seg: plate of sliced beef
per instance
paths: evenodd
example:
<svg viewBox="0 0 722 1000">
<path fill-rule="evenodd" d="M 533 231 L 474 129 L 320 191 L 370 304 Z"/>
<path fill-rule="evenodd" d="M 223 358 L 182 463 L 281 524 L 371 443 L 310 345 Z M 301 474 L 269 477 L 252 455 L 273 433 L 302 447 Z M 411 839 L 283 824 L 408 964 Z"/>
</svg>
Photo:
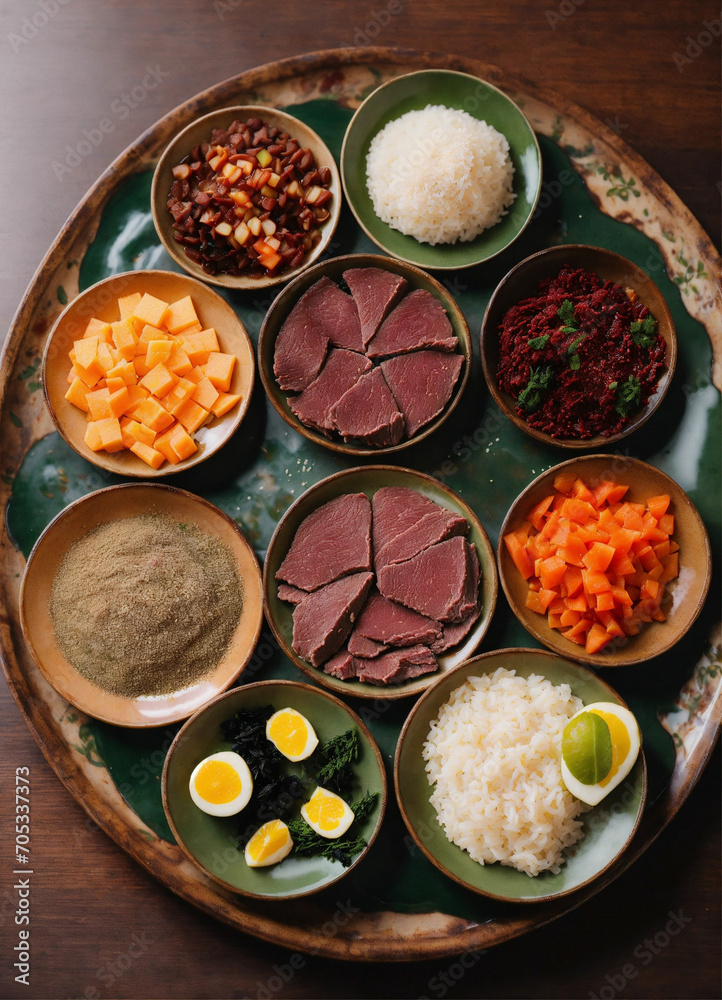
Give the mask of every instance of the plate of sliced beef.
<svg viewBox="0 0 722 1000">
<path fill-rule="evenodd" d="M 383 454 L 414 444 L 435 431 L 454 409 L 465 388 L 471 362 L 471 340 L 463 314 L 447 289 L 419 268 L 378 255 L 359 254 L 344 256 L 317 264 L 287 286 L 274 302 L 264 320 L 259 341 L 260 370 L 266 392 L 281 416 L 307 438 L 337 451 L 361 455 Z"/>
<path fill-rule="evenodd" d="M 473 509 L 439 480 L 409 469 L 375 465 L 336 473 L 309 489 L 285 512 L 270 542 L 264 568 L 264 596 L 267 619 L 286 656 L 323 686 L 357 697 L 394 699 L 419 693 L 475 651 L 490 623 L 497 596 L 496 563 L 486 532 Z"/>
</svg>

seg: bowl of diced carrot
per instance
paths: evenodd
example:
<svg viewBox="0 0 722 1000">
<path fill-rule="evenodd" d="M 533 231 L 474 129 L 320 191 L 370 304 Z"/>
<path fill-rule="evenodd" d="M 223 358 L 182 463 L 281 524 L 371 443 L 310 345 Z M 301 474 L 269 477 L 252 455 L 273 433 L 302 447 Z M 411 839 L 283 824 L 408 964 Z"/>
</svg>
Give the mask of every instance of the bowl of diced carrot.
<svg viewBox="0 0 722 1000">
<path fill-rule="evenodd" d="M 62 437 L 84 458 L 109 472 L 125 476 L 155 478 L 186 469 L 201 462 L 219 449 L 239 427 L 250 402 L 255 374 L 254 352 L 248 334 L 233 309 L 214 291 L 195 279 L 170 272 L 147 270 L 112 275 L 82 292 L 63 310 L 48 339 L 43 360 L 43 385 L 49 412 Z"/>
<path fill-rule="evenodd" d="M 687 632 L 700 613 L 709 589 L 711 574 L 711 549 L 706 529 L 694 505 L 678 484 L 657 468 L 636 459 L 612 455 L 592 455 L 559 464 L 535 479 L 514 502 L 501 528 L 498 552 L 500 579 L 510 606 L 524 627 L 548 648 L 597 667 L 625 666 L 647 660 L 666 652 Z"/>
</svg>

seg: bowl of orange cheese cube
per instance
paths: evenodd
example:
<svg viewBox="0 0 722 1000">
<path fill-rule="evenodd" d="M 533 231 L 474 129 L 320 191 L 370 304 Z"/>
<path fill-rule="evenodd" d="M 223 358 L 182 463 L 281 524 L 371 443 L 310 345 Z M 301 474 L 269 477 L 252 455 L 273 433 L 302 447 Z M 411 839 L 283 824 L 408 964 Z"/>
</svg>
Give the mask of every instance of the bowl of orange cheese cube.
<svg viewBox="0 0 722 1000">
<path fill-rule="evenodd" d="M 101 281 L 79 294 L 60 315 L 48 339 L 43 360 L 43 387 L 50 414 L 61 435 L 79 454 L 103 469 L 124 476 L 157 477 L 186 469 L 209 457 L 225 443 L 239 426 L 249 406 L 255 374 L 253 346 L 239 317 L 222 297 L 197 280 L 171 272 L 147 270 L 118 274 Z"/>
</svg>

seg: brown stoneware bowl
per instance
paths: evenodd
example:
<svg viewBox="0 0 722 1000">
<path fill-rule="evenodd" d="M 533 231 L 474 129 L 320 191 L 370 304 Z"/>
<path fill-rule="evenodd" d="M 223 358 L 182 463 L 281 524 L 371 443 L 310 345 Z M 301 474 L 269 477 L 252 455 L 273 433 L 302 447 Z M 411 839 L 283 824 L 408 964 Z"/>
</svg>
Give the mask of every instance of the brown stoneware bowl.
<svg viewBox="0 0 722 1000">
<path fill-rule="evenodd" d="M 152 270 L 125 272 L 104 279 L 79 294 L 62 312 L 48 338 L 42 363 L 42 379 L 46 403 L 56 427 L 67 443 L 86 460 L 107 471 L 121 476 L 156 479 L 186 470 L 202 462 L 221 448 L 241 425 L 249 406 L 255 377 L 255 361 L 253 347 L 244 326 L 234 311 L 220 295 L 200 282 L 181 274 Z M 165 301 L 174 301 L 190 295 L 202 326 L 216 329 L 221 352 L 235 355 L 236 359 L 229 392 L 242 396 L 240 402 L 226 414 L 201 427 L 194 436 L 198 449 L 193 455 L 175 465 L 166 461 L 157 471 L 127 449 L 111 453 L 91 450 L 84 441 L 87 424 L 86 413 L 65 399 L 71 363 L 68 356 L 74 341 L 81 339 L 89 320 L 94 317 L 110 323 L 119 319 L 117 298 L 144 291 Z"/>
<path fill-rule="evenodd" d="M 486 309 L 481 330 L 481 354 L 485 380 L 495 401 L 504 414 L 523 432 L 542 442 L 562 448 L 590 451 L 616 442 L 626 437 L 643 425 L 660 405 L 671 383 L 676 363 L 677 347 L 675 328 L 670 310 L 660 290 L 642 268 L 611 250 L 583 245 L 564 245 L 543 250 L 518 263 L 498 285 Z M 586 438 L 556 437 L 529 425 L 526 419 L 518 415 L 513 397 L 499 388 L 497 377 L 499 358 L 499 327 L 506 312 L 521 301 L 537 294 L 539 282 L 557 276 L 564 265 L 580 268 L 634 291 L 657 320 L 657 332 L 663 337 L 666 347 L 664 367 L 656 388 L 645 406 L 636 411 L 621 432 L 607 436 L 601 434 Z"/>
<path fill-rule="evenodd" d="M 320 262 L 306 271 L 285 288 L 274 301 L 262 324 L 259 341 L 259 365 L 261 378 L 268 397 L 280 416 L 292 427 L 309 440 L 337 452 L 359 457 L 386 455 L 411 447 L 431 435 L 445 422 L 460 400 L 469 377 L 472 355 L 471 338 L 464 315 L 451 294 L 441 283 L 419 268 L 407 263 L 376 254 L 351 254 Z M 418 289 L 424 289 L 434 296 L 445 309 L 459 343 L 459 351 L 464 360 L 459 377 L 449 400 L 441 413 L 410 438 L 405 438 L 397 445 L 376 448 L 347 442 L 336 433 L 330 437 L 302 423 L 289 407 L 289 395 L 280 388 L 274 374 L 274 354 L 277 337 L 284 322 L 300 297 L 315 283 L 325 276 L 336 282 L 340 282 L 344 271 L 354 268 L 376 267 L 404 277 L 408 283 L 408 292 Z"/>
<path fill-rule="evenodd" d="M 277 526 L 268 548 L 263 577 L 265 614 L 272 630 L 285 654 L 313 680 L 338 694 L 368 699 L 396 699 L 417 694 L 436 682 L 442 676 L 473 653 L 487 631 L 495 608 L 498 586 L 494 554 L 483 526 L 470 506 L 441 482 L 417 471 L 389 466 L 373 465 L 340 472 L 328 477 L 306 491 L 287 511 Z M 475 545 L 481 569 L 479 593 L 482 607 L 481 615 L 461 643 L 445 654 L 437 656 L 439 671 L 400 683 L 384 685 L 336 678 L 315 667 L 296 652 L 291 645 L 293 622 L 293 606 L 278 598 L 278 585 L 275 574 L 286 555 L 302 521 L 319 507 L 335 498 L 348 493 L 364 493 L 371 499 L 379 488 L 391 486 L 412 488 L 441 506 L 465 517 L 469 524 L 468 540 Z"/>
<path fill-rule="evenodd" d="M 212 504 L 190 493 L 163 485 L 146 483 L 117 485 L 91 493 L 69 505 L 46 527 L 30 553 L 21 586 L 20 615 L 24 637 L 42 674 L 62 697 L 92 717 L 120 726 L 140 728 L 166 725 L 188 717 L 233 683 L 244 669 L 257 643 L 262 621 L 262 597 L 260 568 L 251 546 L 234 521 Z M 54 580 L 65 555 L 74 543 L 102 524 L 151 512 L 163 514 L 183 524 L 194 524 L 206 534 L 218 539 L 231 550 L 243 587 L 243 604 L 240 619 L 223 658 L 209 675 L 185 688 L 168 695 L 131 698 L 105 691 L 79 673 L 65 657 L 58 642 L 50 614 L 50 596 Z"/>
<path fill-rule="evenodd" d="M 209 283 L 229 289 L 249 289 L 267 288 L 290 280 L 318 260 L 326 250 L 339 221 L 342 202 L 342 192 L 339 172 L 332 154 L 320 136 L 306 124 L 291 115 L 277 109 L 254 105 L 229 107 L 212 112 L 194 121 L 179 133 L 166 148 L 156 166 L 151 189 L 151 207 L 156 231 L 166 250 L 175 262 L 192 276 Z M 252 117 L 256 117 L 287 132 L 300 143 L 300 147 L 312 150 L 317 167 L 328 167 L 331 172 L 330 190 L 333 196 L 326 206 L 331 216 L 320 226 L 318 242 L 298 267 L 279 274 L 255 277 L 206 273 L 201 266 L 189 258 L 180 244 L 174 240 L 173 218 L 167 208 L 167 200 L 173 181 L 172 169 L 184 159 L 196 145 L 209 140 L 213 129 L 226 129 L 235 120 L 244 121 Z"/>
<path fill-rule="evenodd" d="M 569 460 L 550 469 L 535 479 L 513 503 L 501 527 L 497 554 L 502 587 L 512 609 L 526 630 L 555 653 L 598 667 L 620 667 L 640 663 L 660 655 L 668 650 L 689 630 L 703 607 L 710 584 L 712 561 L 708 534 L 697 510 L 689 498 L 676 482 L 660 470 L 639 460 L 620 456 L 597 454 Z M 548 626 L 546 617 L 526 607 L 528 586 L 509 555 L 502 536 L 523 526 L 527 514 L 546 497 L 554 493 L 553 480 L 558 474 L 572 472 L 591 487 L 607 479 L 630 486 L 623 500 L 641 503 L 654 496 L 670 494 L 669 512 L 674 516 L 673 540 L 679 544 L 679 575 L 667 585 L 661 608 L 667 620 L 643 624 L 637 635 L 613 640 L 598 652 L 592 654 Z"/>
</svg>

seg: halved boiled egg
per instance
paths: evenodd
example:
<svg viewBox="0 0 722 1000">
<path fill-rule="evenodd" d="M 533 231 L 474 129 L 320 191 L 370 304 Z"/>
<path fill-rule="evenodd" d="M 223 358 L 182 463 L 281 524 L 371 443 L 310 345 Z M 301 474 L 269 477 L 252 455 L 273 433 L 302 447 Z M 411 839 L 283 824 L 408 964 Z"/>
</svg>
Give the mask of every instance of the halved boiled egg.
<svg viewBox="0 0 722 1000">
<path fill-rule="evenodd" d="M 192 800 L 198 807 L 209 815 L 225 817 L 234 815 L 242 810 L 249 803 L 253 790 L 253 780 L 252 775 L 244 759 L 235 751 L 222 751 L 213 754 L 201 761 L 192 772 L 189 782 L 189 790 Z"/>
<path fill-rule="evenodd" d="M 335 793 L 318 786 L 309 800 L 301 808 L 301 815 L 308 824 L 317 834 L 328 839 L 336 839 L 340 837 L 349 829 L 354 819 L 354 813 L 345 801 Z"/>
<path fill-rule="evenodd" d="M 318 745 L 318 738 L 310 722 L 299 712 L 292 708 L 284 708 L 274 713 L 268 720 L 266 726 L 266 736 L 288 760 L 295 762 L 303 760 L 310 756 Z"/>
<path fill-rule="evenodd" d="M 640 731 L 634 715 L 627 709 L 617 704 L 604 702 L 587 705 L 570 719 L 563 732 L 561 769 L 564 784 L 572 795 L 591 806 L 596 805 L 625 779 L 639 755 L 641 743 Z"/>
<path fill-rule="evenodd" d="M 246 845 L 244 853 L 245 859 L 249 867 L 263 867 L 275 864 L 284 859 L 293 848 L 293 842 L 287 825 L 281 819 L 274 819 L 265 823 L 255 832 Z"/>
</svg>

